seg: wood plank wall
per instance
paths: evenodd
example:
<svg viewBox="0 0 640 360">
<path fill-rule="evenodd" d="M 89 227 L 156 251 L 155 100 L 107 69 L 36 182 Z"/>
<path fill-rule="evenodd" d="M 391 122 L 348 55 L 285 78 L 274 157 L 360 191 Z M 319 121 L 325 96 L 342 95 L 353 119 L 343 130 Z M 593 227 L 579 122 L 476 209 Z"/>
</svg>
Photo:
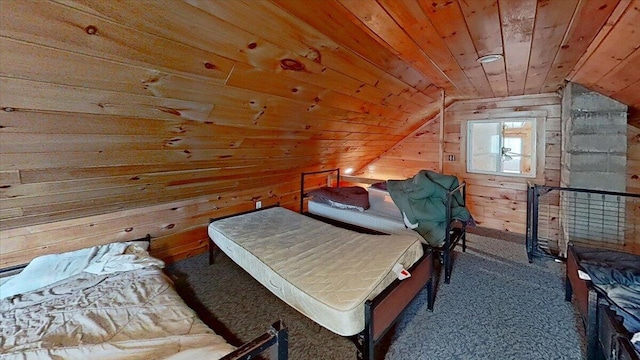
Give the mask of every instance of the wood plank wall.
<svg viewBox="0 0 640 360">
<path fill-rule="evenodd" d="M 200 3 L 139 1 L 26 0 L 0 2 L 0 148 L 0 268 L 28 261 L 36 255 L 84 247 L 108 241 L 131 239 L 150 233 L 154 238 L 151 251 L 165 260 L 183 257 L 205 249 L 207 219 L 253 208 L 257 200 L 265 206 L 276 202 L 296 208 L 300 172 L 335 167 L 362 167 L 418 126 L 423 116 L 438 106 L 425 90 L 431 85 L 423 75 L 406 66 L 390 69 L 387 65 L 398 61 L 395 53 L 379 53 L 375 64 L 270 2 L 204 2 Z M 415 83 L 409 84 L 402 80 L 410 72 Z"/>
<path fill-rule="evenodd" d="M 470 210 L 474 218 L 480 226 L 523 234 L 526 228 L 526 187 L 527 181 L 554 186 L 559 186 L 561 141 L 560 126 L 560 96 L 553 94 L 530 95 L 478 100 L 458 101 L 447 109 L 445 115 L 445 147 L 443 172 L 457 176 L 468 184 L 467 196 Z M 537 117 L 545 122 L 544 140 L 540 162 L 542 166 L 535 179 L 528 178 L 500 176 L 466 173 L 464 147 L 460 145 L 466 135 L 461 134 L 461 125 L 468 120 L 478 119 L 501 118 L 507 117 Z M 430 122 L 416 131 L 413 135 L 399 143 L 362 171 L 362 175 L 376 178 L 405 178 L 413 175 L 423 168 L 436 171 L 438 162 L 438 142 L 440 117 L 438 116 Z M 448 161 L 449 155 L 454 155 L 455 161 Z"/>
</svg>

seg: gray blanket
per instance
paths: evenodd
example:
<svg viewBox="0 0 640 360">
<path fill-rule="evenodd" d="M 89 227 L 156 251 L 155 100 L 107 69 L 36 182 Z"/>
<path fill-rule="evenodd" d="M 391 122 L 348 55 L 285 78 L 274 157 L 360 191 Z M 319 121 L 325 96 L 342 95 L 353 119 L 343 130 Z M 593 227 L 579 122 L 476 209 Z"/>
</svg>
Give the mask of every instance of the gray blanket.
<svg viewBox="0 0 640 360">
<path fill-rule="evenodd" d="M 630 333 L 640 333 L 640 256 L 628 253 L 609 250 L 573 246 L 580 260 L 580 265 L 590 277 L 593 284 L 603 291 L 614 305 L 612 309 L 623 318 L 623 325 Z"/>
</svg>

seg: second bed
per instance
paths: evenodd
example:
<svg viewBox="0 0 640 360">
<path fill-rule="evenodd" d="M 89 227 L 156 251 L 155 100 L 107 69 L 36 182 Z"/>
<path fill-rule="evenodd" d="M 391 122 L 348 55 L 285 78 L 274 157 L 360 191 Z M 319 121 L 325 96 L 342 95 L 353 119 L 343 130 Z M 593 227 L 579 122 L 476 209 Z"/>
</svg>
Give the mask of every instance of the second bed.
<svg viewBox="0 0 640 360">
<path fill-rule="evenodd" d="M 374 345 L 395 321 L 397 317 L 418 293 L 426 286 L 429 310 L 433 304 L 431 252 L 422 246 L 419 235 L 378 235 L 364 234 L 333 226 L 281 207 L 275 207 L 212 221 L 207 231 L 215 246 L 210 249 L 218 248 L 274 294 L 289 305 L 322 326 L 337 334 L 344 336 L 355 336 L 359 357 L 372 359 Z"/>
</svg>

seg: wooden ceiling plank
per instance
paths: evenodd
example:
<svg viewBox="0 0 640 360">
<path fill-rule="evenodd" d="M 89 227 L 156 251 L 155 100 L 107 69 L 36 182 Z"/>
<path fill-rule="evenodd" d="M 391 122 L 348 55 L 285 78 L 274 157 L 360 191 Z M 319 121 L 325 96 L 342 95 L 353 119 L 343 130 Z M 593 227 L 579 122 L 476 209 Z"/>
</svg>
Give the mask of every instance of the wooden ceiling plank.
<svg viewBox="0 0 640 360">
<path fill-rule="evenodd" d="M 335 86 L 334 90 L 353 96 L 382 98 L 388 94 L 371 86 L 364 87 L 362 82 L 328 68 L 304 57 L 293 54 L 290 50 L 281 48 L 212 15 L 186 3 L 174 1 L 166 3 L 159 9 L 153 1 L 138 1 L 133 8 L 130 3 L 118 1 L 109 4 L 78 0 L 66 0 L 70 4 L 90 8 L 102 16 L 130 27 L 143 30 L 148 33 L 187 43 L 192 46 L 212 51 L 231 59 L 266 70 L 283 73 L 283 75 L 324 87 Z M 294 71 L 283 68 L 282 59 L 289 59 L 306 71 Z M 207 32 L 194 32 L 190 30 L 194 27 L 207 28 L 214 27 L 217 31 Z M 134 12 L 140 16 L 132 17 L 129 12 Z M 167 27 L 166 23 L 171 23 L 172 27 Z"/>
<path fill-rule="evenodd" d="M 507 72 L 508 92 L 509 95 L 520 95 L 524 94 L 529 59 L 533 37 L 534 24 L 536 12 L 536 0 L 499 0 L 499 7 L 502 26 L 502 34 L 504 45 L 505 54 L 504 54 Z"/>
<path fill-rule="evenodd" d="M 323 105 L 346 110 L 367 113 L 375 112 L 378 115 L 392 116 L 395 115 L 392 110 L 383 105 L 385 97 L 377 99 L 368 96 L 369 102 L 364 100 L 333 91 L 328 88 L 319 87 L 315 85 L 303 82 L 279 75 L 275 73 L 255 68 L 242 64 L 238 64 L 233 70 L 226 82 L 227 86 L 235 87 L 292 99 L 310 104 L 319 103 Z M 260 82 L 255 80 L 260 78 Z"/>
<path fill-rule="evenodd" d="M 351 50 L 385 70 L 401 80 L 420 90 L 425 90 L 432 82 L 410 65 L 409 66 L 386 48 L 382 46 L 371 37 L 368 32 L 357 25 L 353 15 L 334 0 L 328 1 L 273 0 L 271 0 L 279 6 L 327 36 L 337 43 Z"/>
<path fill-rule="evenodd" d="M 129 28 L 64 7 L 48 1 L 25 1 L 2 2 L 3 10 L 0 14 L 0 35 L 57 48 L 146 67 L 205 77 L 221 78 L 229 72 L 234 62 L 214 53 Z M 86 29 L 92 25 L 96 32 L 94 35 L 88 34 Z"/>
<path fill-rule="evenodd" d="M 363 117 L 360 113 L 358 117 L 352 118 L 345 116 L 337 116 L 331 121 L 327 121 L 325 116 L 318 118 L 313 113 L 305 112 L 290 112 L 286 105 L 283 107 L 278 104 L 272 103 L 265 112 L 258 116 L 250 109 L 239 109 L 232 107 L 226 107 L 222 106 L 216 107 L 209 117 L 209 121 L 215 124 L 251 128 L 278 129 L 302 130 L 312 133 L 316 133 L 324 131 L 338 131 L 363 132 L 375 134 L 399 134 L 403 132 L 392 125 L 393 123 L 389 126 L 379 126 L 380 118 L 376 117 Z M 296 116 L 296 121 L 293 122 L 288 119 L 289 116 Z"/>
<path fill-rule="evenodd" d="M 559 47 L 563 39 L 579 0 L 551 0 L 546 2 L 538 2 L 535 20 L 533 37 L 525 86 L 525 94 L 535 94 L 540 93 L 542 87 L 552 65 L 553 59 L 550 55 Z"/>
<path fill-rule="evenodd" d="M 620 18 L 626 11 L 632 0 L 620 0 L 620 1 L 606 22 L 592 42 L 589 45 L 587 49 L 580 59 L 572 69 L 567 79 L 571 81 L 594 53 Z"/>
<path fill-rule="evenodd" d="M 282 48 L 290 49 L 297 54 L 373 86 L 379 86 L 379 78 L 389 74 L 350 50 L 340 46 L 324 35 L 299 19 L 291 15 L 273 3 L 266 1 L 227 1 L 215 2 L 203 0 L 184 0 L 188 3 L 251 33 L 260 36 Z M 379 89 L 390 91 L 396 94 L 400 93 L 395 86 L 390 89 L 380 85 Z M 407 83 L 403 87 L 410 87 Z"/>
<path fill-rule="evenodd" d="M 628 105 L 632 107 L 640 102 L 640 91 L 637 90 L 640 89 L 640 80 L 630 85 L 625 88 L 619 90 L 615 93 L 611 95 L 612 98 L 623 103 Z M 640 108 L 640 106 L 636 106 L 634 107 Z"/>
<path fill-rule="evenodd" d="M 490 97 L 494 96 L 486 75 L 482 67 L 477 61 L 478 55 L 466 24 L 465 18 L 457 1 L 443 0 L 436 0 L 434 1 L 426 1 L 420 2 L 421 7 L 451 52 L 478 94 L 482 97 Z"/>
<path fill-rule="evenodd" d="M 364 81 L 369 85 L 401 96 L 407 92 L 423 94 L 407 83 L 402 82 L 383 69 L 363 58 L 351 50 L 343 47 L 334 42 L 328 37 L 299 19 L 285 11 L 274 3 L 266 1 L 249 1 L 215 2 L 200 0 L 185 0 L 187 2 L 254 34 L 259 35 L 283 48 L 296 48 L 298 54 L 335 70 Z M 404 96 L 404 98 L 420 104 L 415 97 Z M 425 96 L 421 97 L 422 101 L 433 102 L 434 100 Z M 393 76 L 394 82 L 383 80 Z"/>
<path fill-rule="evenodd" d="M 605 95 L 610 96 L 622 89 L 624 89 L 640 80 L 640 42 L 637 47 L 627 58 L 620 62 L 613 68 L 595 84 L 593 84 L 590 88 L 595 89 Z"/>
<path fill-rule="evenodd" d="M 211 95 L 228 96 L 234 93 L 220 83 L 202 79 L 193 79 L 115 62 L 81 54 L 69 52 L 0 37 L 0 58 L 3 64 L 0 74 L 4 76 L 18 76 L 23 79 L 42 81 L 51 83 L 75 86 L 89 86 L 93 88 L 136 94 L 201 102 L 220 101 Z M 381 105 L 385 97 L 378 94 L 378 105 L 371 103 L 376 98 L 365 89 L 365 96 L 370 102 L 348 96 L 272 73 L 253 68 L 267 81 L 254 82 L 263 86 L 250 88 L 250 90 L 287 97 L 310 104 L 321 101 L 326 105 L 349 110 L 395 117 L 398 113 Z M 269 91 L 277 88 L 276 83 L 290 84 L 284 93 Z M 245 69 L 250 67 L 239 63 L 234 69 L 233 77 L 225 74 L 225 78 L 234 79 L 240 68 Z M 251 98 L 251 94 L 236 92 L 243 99 Z M 242 87 L 228 81 L 227 85 Z M 245 83 L 252 83 L 249 78 Z M 186 88 L 189 91 L 179 91 Z"/>
<path fill-rule="evenodd" d="M 374 1 L 368 1 L 364 2 L 356 0 L 337 0 L 354 16 L 351 20 L 364 30 L 377 42 L 391 51 L 399 57 L 412 65 L 438 87 L 451 89 L 452 85 L 449 80 L 444 74 L 420 48 L 415 43 L 383 8 L 379 4 Z"/>
<path fill-rule="evenodd" d="M 2 76 L 49 83 L 113 91 L 147 96 L 166 97 L 160 89 L 164 86 L 176 89 L 186 88 L 192 90 L 199 89 L 201 93 L 210 93 L 209 89 L 213 87 L 221 88 L 229 74 L 224 72 L 224 78 L 208 79 L 202 77 L 190 78 L 138 66 L 126 64 L 73 52 L 66 51 L 11 39 L 0 36 L 0 60 L 3 66 L 0 72 Z M 173 91 L 170 97 L 180 100 L 202 102 L 210 100 L 212 96 L 204 96 L 195 91 Z"/>
<path fill-rule="evenodd" d="M 619 18 L 614 27 L 610 30 L 586 63 L 581 67 L 572 80 L 590 88 L 595 86 L 604 91 L 603 94 L 608 95 L 618 90 L 617 88 L 608 86 L 601 80 L 611 72 L 620 72 L 619 65 L 624 63 L 624 66 L 631 65 L 627 60 L 633 52 L 640 48 L 640 32 L 639 28 L 640 20 L 640 1 L 636 1 L 629 4 L 624 12 Z M 638 63 L 636 62 L 629 68 L 638 67 Z M 625 4 L 619 4 L 619 8 Z M 606 31 L 604 28 L 601 32 Z"/>
<path fill-rule="evenodd" d="M 558 49 L 552 65 L 543 85 L 541 92 L 554 92 L 563 86 L 565 79 L 587 49 L 616 7 L 620 0 L 580 0 L 563 40 L 561 45 Z"/>
<path fill-rule="evenodd" d="M 459 1 L 471 37 L 479 56 L 483 56 L 491 54 L 504 54 L 498 4 L 498 0 L 476 0 L 474 1 Z M 482 64 L 484 70 L 494 95 L 499 97 L 508 96 L 508 90 L 504 58 L 494 62 Z"/>
<path fill-rule="evenodd" d="M 380 5 L 411 38 L 431 60 L 463 94 L 469 94 L 475 92 L 475 90 L 458 64 L 445 43 L 421 8 L 417 0 L 398 1 L 394 0 L 377 0 Z"/>
</svg>

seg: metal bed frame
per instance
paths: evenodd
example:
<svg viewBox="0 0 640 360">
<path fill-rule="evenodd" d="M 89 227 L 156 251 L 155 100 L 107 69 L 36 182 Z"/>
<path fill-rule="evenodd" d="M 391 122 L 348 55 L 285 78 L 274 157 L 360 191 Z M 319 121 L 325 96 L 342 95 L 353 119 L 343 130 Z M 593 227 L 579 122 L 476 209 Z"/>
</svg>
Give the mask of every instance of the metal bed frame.
<svg viewBox="0 0 640 360">
<path fill-rule="evenodd" d="M 453 265 L 453 261 L 452 252 L 461 241 L 462 252 L 466 252 L 466 224 L 460 222 L 460 227 L 454 227 L 451 213 L 453 197 L 457 192 L 461 192 L 464 206 L 466 205 L 466 183 L 462 182 L 459 186 L 447 193 L 446 200 L 446 216 L 448 227 L 443 245 L 439 247 L 434 247 L 426 245 L 438 254 L 444 268 L 444 283 L 449 285 L 451 277 Z M 310 175 L 336 172 L 336 187 L 340 187 L 340 168 L 324 170 L 311 172 L 302 172 L 300 184 L 300 205 L 299 212 L 306 215 L 335 225 L 352 229 L 356 231 L 383 234 L 385 234 L 378 231 L 343 222 L 304 212 L 304 199 L 308 197 L 305 188 L 305 177 Z"/>
<path fill-rule="evenodd" d="M 279 320 L 272 324 L 265 333 L 242 345 L 232 352 L 224 356 L 219 360 L 249 360 L 254 359 L 259 355 L 269 350 L 270 352 L 270 359 L 279 360 L 288 360 L 288 329 L 283 321 Z M 11 276 L 17 274 L 29 264 L 22 264 L 0 269 L 0 277 Z M 148 243 L 150 248 L 152 236 L 148 233 L 145 237 L 137 239 L 123 241 L 144 241 Z"/>
<path fill-rule="evenodd" d="M 375 347 L 397 321 L 406 308 L 417 296 L 423 288 L 427 290 L 427 308 L 432 312 L 434 301 L 433 261 L 431 249 L 423 245 L 424 255 L 408 270 L 413 276 L 404 280 L 395 280 L 383 291 L 373 299 L 366 301 L 364 314 L 365 326 L 364 330 L 357 335 L 349 337 L 354 343 L 357 351 L 356 355 L 358 360 L 375 360 Z M 210 238 L 209 247 L 209 264 L 213 264 L 217 254 L 222 252 Z M 266 209 L 279 206 L 279 203 L 271 206 L 251 210 L 231 215 L 210 219 L 211 222 L 257 211 L 262 211 Z"/>
<path fill-rule="evenodd" d="M 574 299 L 585 328 L 587 344 L 587 360 L 605 359 L 610 360 L 640 360 L 639 356 L 630 340 L 632 336 L 622 324 L 622 318 L 618 316 L 609 308 L 612 304 L 603 292 L 596 287 L 591 281 L 579 278 L 578 271 L 581 267 L 579 256 L 571 242 L 568 247 L 565 286 L 565 301 L 570 302 Z"/>
</svg>

